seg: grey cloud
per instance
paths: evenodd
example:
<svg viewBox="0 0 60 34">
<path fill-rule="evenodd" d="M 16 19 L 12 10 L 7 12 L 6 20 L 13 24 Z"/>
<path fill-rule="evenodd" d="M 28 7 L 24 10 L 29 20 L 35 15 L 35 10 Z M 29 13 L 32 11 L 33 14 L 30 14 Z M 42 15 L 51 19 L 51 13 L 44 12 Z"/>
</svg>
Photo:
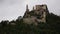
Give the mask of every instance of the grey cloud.
<svg viewBox="0 0 60 34">
<path fill-rule="evenodd" d="M 20 15 L 21 11 L 20 11 L 22 7 L 22 1 L 20 0 L 3 0 L 4 1 L 0 2 L 0 21 L 3 20 L 10 20 L 15 19 Z M 1 0 L 0 0 L 0 1 L 1 1 Z"/>
<path fill-rule="evenodd" d="M 59 5 L 60 1 L 59 3 L 60 0 L 4 0 L 0 0 L 0 21 L 3 20 L 7 20 L 5 19 L 10 20 L 15 19 L 19 16 L 21 15 L 22 16 L 24 14 L 26 7 L 25 8 L 26 4 L 30 5 L 29 6 L 30 11 L 34 5 L 39 4 L 47 4 L 48 6 L 49 11 L 54 13 L 55 14 L 60 15 L 60 7 L 59 9 L 60 5 L 60 3 Z M 27 2 L 27 1 L 28 1 L 29 2 Z"/>
</svg>

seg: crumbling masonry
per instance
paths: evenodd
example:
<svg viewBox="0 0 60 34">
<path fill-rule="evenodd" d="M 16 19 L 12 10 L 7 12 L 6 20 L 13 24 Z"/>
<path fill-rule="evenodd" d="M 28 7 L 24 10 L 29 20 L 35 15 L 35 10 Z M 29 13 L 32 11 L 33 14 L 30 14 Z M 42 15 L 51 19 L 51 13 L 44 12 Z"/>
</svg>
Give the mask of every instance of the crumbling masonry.
<svg viewBox="0 0 60 34">
<path fill-rule="evenodd" d="M 37 6 L 33 7 L 33 10 L 29 11 L 28 6 L 27 4 L 26 7 L 26 11 L 23 17 L 23 22 L 24 22 L 29 24 L 34 23 L 36 24 L 42 22 L 46 23 L 46 16 L 48 12 L 48 10 L 47 5 L 43 4 L 44 5 L 35 5 Z"/>
</svg>

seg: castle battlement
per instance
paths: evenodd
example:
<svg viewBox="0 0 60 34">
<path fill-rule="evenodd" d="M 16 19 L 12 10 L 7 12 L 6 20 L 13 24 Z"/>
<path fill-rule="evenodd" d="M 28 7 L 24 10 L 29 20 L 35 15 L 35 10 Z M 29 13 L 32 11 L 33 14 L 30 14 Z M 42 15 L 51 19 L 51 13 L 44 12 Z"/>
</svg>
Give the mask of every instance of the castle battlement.
<svg viewBox="0 0 60 34">
<path fill-rule="evenodd" d="M 46 7 L 48 6 L 46 5 L 36 5 L 35 8 L 35 10 L 46 9 L 48 9 Z"/>
</svg>

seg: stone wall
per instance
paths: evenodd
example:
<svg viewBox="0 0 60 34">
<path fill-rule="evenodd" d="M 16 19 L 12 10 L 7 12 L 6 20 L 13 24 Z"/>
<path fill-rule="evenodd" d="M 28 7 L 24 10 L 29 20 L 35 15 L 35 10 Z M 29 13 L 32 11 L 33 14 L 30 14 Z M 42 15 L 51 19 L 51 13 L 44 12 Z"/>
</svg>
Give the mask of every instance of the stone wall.
<svg viewBox="0 0 60 34">
<path fill-rule="evenodd" d="M 47 8 L 46 9 L 47 5 L 36 5 L 36 7 L 35 7 L 36 9 L 30 11 L 26 11 L 24 15 L 23 22 L 28 24 L 32 24 L 32 23 L 37 24 L 38 22 L 44 22 L 45 23 L 46 22 L 46 12 L 47 12 Z M 40 17 L 41 19 L 39 19 L 37 17 Z M 30 15 L 31 13 L 32 15 Z M 33 14 L 32 14 L 33 13 Z M 34 14 L 34 15 L 33 15 Z"/>
</svg>

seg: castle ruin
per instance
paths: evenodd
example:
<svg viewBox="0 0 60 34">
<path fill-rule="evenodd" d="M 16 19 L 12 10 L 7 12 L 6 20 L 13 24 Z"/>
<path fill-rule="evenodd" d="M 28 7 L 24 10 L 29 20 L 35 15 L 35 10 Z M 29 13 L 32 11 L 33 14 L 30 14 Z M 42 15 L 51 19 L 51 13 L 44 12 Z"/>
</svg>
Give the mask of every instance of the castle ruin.
<svg viewBox="0 0 60 34">
<path fill-rule="evenodd" d="M 46 16 L 48 12 L 48 10 L 47 5 L 43 4 L 44 5 L 35 5 L 35 7 L 33 7 L 33 10 L 29 11 L 28 5 L 26 5 L 26 11 L 23 17 L 23 21 L 26 23 L 30 24 L 34 22 L 35 24 L 38 23 L 42 22 L 46 23 Z"/>
</svg>

